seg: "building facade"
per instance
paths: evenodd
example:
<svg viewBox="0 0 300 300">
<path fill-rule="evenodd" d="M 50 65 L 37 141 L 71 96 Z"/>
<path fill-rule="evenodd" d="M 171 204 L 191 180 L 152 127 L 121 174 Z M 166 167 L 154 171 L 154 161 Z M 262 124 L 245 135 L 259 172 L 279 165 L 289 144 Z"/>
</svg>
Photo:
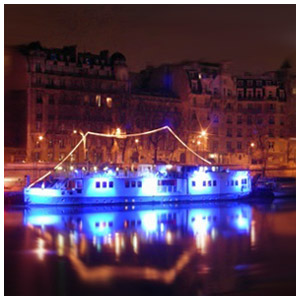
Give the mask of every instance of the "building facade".
<svg viewBox="0 0 300 300">
<path fill-rule="evenodd" d="M 130 74 L 126 62 L 126 58 L 119 52 L 109 55 L 108 51 L 102 51 L 98 54 L 78 53 L 75 46 L 65 47 L 61 49 L 47 49 L 37 42 L 18 48 L 23 59 L 19 64 L 18 76 L 22 79 L 22 100 L 26 105 L 19 117 L 23 124 L 22 128 L 26 135 L 26 162 L 57 162 L 62 160 L 74 147 L 87 131 L 110 133 L 130 133 L 150 130 L 166 125 L 170 126 L 187 145 L 200 155 L 216 164 L 220 164 L 258 167 L 275 166 L 295 166 L 295 102 L 295 78 L 291 76 L 288 65 L 284 64 L 279 71 L 256 75 L 232 76 L 230 62 L 215 63 L 199 62 L 187 62 L 148 68 L 137 74 Z M 170 133 L 161 132 L 148 136 L 126 139 L 101 138 L 89 135 L 85 145 L 80 146 L 70 159 L 71 163 L 88 161 L 96 165 L 106 162 L 115 163 L 167 163 L 198 164 L 203 162 L 183 147 Z M 5 103 L 17 103 L 18 97 L 5 97 Z"/>
</svg>

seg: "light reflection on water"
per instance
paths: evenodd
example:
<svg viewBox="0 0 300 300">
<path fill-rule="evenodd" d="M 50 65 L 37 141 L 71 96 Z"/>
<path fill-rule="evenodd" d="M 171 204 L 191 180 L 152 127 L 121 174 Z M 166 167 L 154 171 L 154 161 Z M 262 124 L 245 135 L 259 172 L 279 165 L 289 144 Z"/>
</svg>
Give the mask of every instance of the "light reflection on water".
<svg viewBox="0 0 300 300">
<path fill-rule="evenodd" d="M 238 289 L 238 274 L 254 267 L 250 257 L 252 252 L 265 247 L 269 248 L 269 236 L 295 236 L 293 219 L 295 215 L 295 207 L 286 211 L 280 209 L 280 204 L 254 206 L 249 204 L 229 202 L 191 205 L 148 205 L 134 206 L 48 207 L 32 207 L 22 210 L 22 225 L 26 231 L 25 244 L 31 245 L 40 264 L 45 263 L 50 256 L 65 259 L 71 264 L 71 268 L 81 283 L 91 285 L 121 280 L 136 282 L 145 281 L 173 286 L 182 276 L 197 277 L 196 282 L 201 282 L 202 287 L 196 288 L 198 294 L 214 294 L 231 292 Z M 9 215 L 16 212 L 7 212 L 6 221 Z M 35 239 L 35 244 L 27 240 Z M 285 224 L 287 219 L 289 224 Z"/>
</svg>

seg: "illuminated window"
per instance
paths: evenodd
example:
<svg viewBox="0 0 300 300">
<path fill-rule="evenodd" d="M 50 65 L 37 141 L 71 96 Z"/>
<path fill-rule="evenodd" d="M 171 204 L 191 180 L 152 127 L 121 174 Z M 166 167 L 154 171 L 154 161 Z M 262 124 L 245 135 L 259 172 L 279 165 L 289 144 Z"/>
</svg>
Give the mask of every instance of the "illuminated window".
<svg viewBox="0 0 300 300">
<path fill-rule="evenodd" d="M 96 105 L 99 107 L 101 107 L 101 95 L 96 95 Z"/>
<path fill-rule="evenodd" d="M 106 100 L 107 105 L 110 109 L 112 106 L 112 98 L 111 97 L 107 97 Z"/>
<path fill-rule="evenodd" d="M 89 103 L 89 97 L 90 96 L 86 95 L 84 97 L 84 105 L 88 105 Z"/>
</svg>

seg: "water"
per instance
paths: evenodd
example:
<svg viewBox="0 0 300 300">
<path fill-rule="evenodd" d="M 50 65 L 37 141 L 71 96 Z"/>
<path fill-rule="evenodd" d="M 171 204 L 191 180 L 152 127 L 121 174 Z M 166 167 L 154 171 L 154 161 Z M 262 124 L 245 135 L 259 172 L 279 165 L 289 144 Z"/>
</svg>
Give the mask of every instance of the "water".
<svg viewBox="0 0 300 300">
<path fill-rule="evenodd" d="M 296 208 L 295 199 L 288 200 L 276 200 L 262 204 L 256 202 L 251 204 L 228 202 L 183 205 L 97 206 L 88 207 L 16 208 L 5 208 L 5 268 L 4 273 L 5 295 L 296 295 Z"/>
</svg>

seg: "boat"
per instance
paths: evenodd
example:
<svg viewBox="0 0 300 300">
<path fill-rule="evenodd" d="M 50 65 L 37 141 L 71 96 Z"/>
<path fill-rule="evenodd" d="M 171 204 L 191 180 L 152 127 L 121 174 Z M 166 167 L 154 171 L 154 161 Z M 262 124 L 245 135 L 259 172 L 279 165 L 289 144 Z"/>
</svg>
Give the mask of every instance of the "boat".
<svg viewBox="0 0 300 300">
<path fill-rule="evenodd" d="M 196 201 L 215 200 L 233 200 L 248 197 L 251 192 L 252 187 L 250 174 L 248 170 L 233 170 L 220 166 L 191 166 L 169 165 L 140 165 L 130 168 L 124 168 L 117 166 L 106 166 L 99 170 L 88 171 L 74 170 L 63 176 L 60 174 L 48 176 L 42 180 L 24 189 L 24 203 L 30 205 L 72 205 L 130 203 L 159 202 Z"/>
<path fill-rule="evenodd" d="M 256 182 L 253 188 L 253 193 L 260 196 L 268 196 L 278 198 L 285 197 L 289 197 L 296 196 L 296 178 L 292 177 L 260 177 Z"/>
</svg>

